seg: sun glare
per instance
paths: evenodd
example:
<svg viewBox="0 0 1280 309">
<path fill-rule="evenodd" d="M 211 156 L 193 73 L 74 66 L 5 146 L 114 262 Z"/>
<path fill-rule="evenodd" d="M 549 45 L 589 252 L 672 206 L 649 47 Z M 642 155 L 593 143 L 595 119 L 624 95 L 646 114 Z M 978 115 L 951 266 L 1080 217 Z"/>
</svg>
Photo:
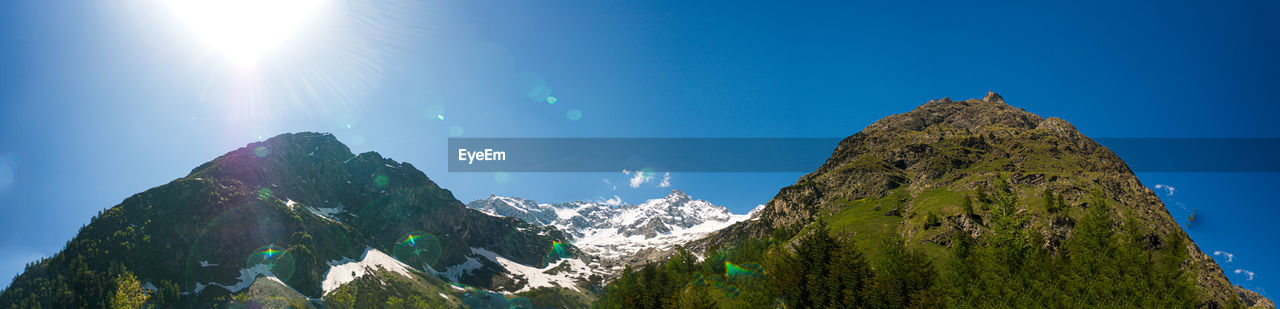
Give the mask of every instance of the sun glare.
<svg viewBox="0 0 1280 309">
<path fill-rule="evenodd" d="M 330 1 L 320 0 L 162 0 L 171 8 L 180 20 L 193 30 L 200 40 L 209 48 L 216 52 L 224 55 L 230 61 L 239 66 L 253 66 L 268 52 L 295 36 L 311 22 L 320 17 Z"/>
</svg>

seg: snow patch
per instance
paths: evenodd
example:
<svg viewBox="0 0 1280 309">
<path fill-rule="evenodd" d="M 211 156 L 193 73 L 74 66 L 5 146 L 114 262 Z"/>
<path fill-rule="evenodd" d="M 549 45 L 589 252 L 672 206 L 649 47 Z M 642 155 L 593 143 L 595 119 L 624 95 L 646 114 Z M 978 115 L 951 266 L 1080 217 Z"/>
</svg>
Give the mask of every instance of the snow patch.
<svg viewBox="0 0 1280 309">
<path fill-rule="evenodd" d="M 401 275 L 408 278 L 412 278 L 409 271 L 410 267 L 378 250 L 371 248 L 367 248 L 359 262 L 353 261 L 348 258 L 341 260 L 328 262 L 330 267 L 322 284 L 323 293 L 326 295 L 342 285 L 352 281 L 357 278 L 365 275 L 376 269 L 381 269 Z"/>
<path fill-rule="evenodd" d="M 298 295 L 305 297 L 307 297 L 306 296 L 292 287 L 286 284 L 278 278 L 274 276 L 267 276 L 266 279 L 269 280 L 273 281 L 289 289 Z"/>
<path fill-rule="evenodd" d="M 194 293 L 199 294 L 205 288 L 209 286 L 216 286 L 221 287 L 230 292 L 237 292 L 250 286 L 258 276 L 263 276 L 274 277 L 270 270 L 270 266 L 266 264 L 257 264 L 250 268 L 241 269 L 237 278 L 237 282 L 233 284 L 227 285 L 216 282 L 210 282 L 206 284 L 196 283 Z"/>
<path fill-rule="evenodd" d="M 571 289 L 575 291 L 580 291 L 571 275 L 576 274 L 589 276 L 591 269 L 579 259 L 563 259 L 544 268 L 537 268 L 517 263 L 486 249 L 473 247 L 471 250 L 473 254 L 479 255 L 499 264 L 514 276 L 523 277 L 526 281 L 526 285 L 514 293 L 527 291 L 541 287 L 561 287 Z M 549 274 L 548 271 L 560 266 L 565 263 L 569 263 L 570 271 L 556 274 Z"/>
<path fill-rule="evenodd" d="M 328 208 L 305 207 L 308 211 L 316 215 L 329 220 L 333 222 L 339 222 L 337 215 L 338 214 L 345 212 L 345 207 L 339 206 L 340 207 Z"/>
<path fill-rule="evenodd" d="M 462 276 L 482 267 L 483 265 L 480 261 L 472 257 L 468 257 L 467 260 L 460 264 L 448 267 L 444 273 L 444 275 L 454 282 L 458 282 Z"/>
</svg>

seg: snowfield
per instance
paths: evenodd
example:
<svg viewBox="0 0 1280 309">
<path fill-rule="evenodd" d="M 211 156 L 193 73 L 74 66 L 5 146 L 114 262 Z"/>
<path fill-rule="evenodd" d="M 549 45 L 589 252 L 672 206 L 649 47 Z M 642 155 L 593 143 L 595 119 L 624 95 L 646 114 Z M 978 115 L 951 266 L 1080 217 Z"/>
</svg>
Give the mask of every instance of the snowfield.
<svg viewBox="0 0 1280 309">
<path fill-rule="evenodd" d="M 765 205 L 760 205 L 744 216 L 733 214 L 728 209 L 703 200 L 691 198 L 682 191 L 674 190 L 664 198 L 650 200 L 638 205 L 612 205 L 606 202 L 583 201 L 551 204 L 540 204 L 528 199 L 492 195 L 488 198 L 470 202 L 467 206 L 498 217 L 504 214 L 538 225 L 550 225 L 567 233 L 573 245 L 588 254 L 607 259 L 625 259 L 646 248 L 665 250 L 692 241 L 741 221 L 752 219 Z"/>
<path fill-rule="evenodd" d="M 367 248 L 360 261 L 353 261 L 349 258 L 338 261 L 332 261 L 328 262 L 330 267 L 322 284 L 322 288 L 325 296 L 342 285 L 347 283 L 378 269 L 384 270 L 404 276 L 408 278 L 412 278 L 409 270 L 409 266 L 378 250 L 371 248 Z"/>
<path fill-rule="evenodd" d="M 526 285 L 514 293 L 523 292 L 542 287 L 561 287 L 579 291 L 575 279 L 583 279 L 591 274 L 592 269 L 579 259 L 562 259 L 541 269 L 521 264 L 510 260 L 494 252 L 481 248 L 471 248 L 472 253 L 477 254 L 497 263 L 507 270 L 513 277 L 523 277 L 526 281 Z M 565 263 L 569 263 L 569 271 L 550 275 L 548 271 L 560 266 Z"/>
</svg>

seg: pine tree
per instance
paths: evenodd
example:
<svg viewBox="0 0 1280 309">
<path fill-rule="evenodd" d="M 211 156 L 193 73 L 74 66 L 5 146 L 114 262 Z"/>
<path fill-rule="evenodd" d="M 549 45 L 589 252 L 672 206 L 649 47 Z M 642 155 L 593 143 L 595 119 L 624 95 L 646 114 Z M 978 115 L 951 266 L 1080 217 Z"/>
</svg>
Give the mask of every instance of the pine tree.
<svg viewBox="0 0 1280 309">
<path fill-rule="evenodd" d="M 802 280 L 803 292 L 790 299 L 800 308 L 819 307 L 830 302 L 831 293 L 826 288 L 826 280 L 828 276 L 828 267 L 838 247 L 835 241 L 830 235 L 830 231 L 825 222 L 818 220 L 811 232 L 801 238 L 796 249 Z"/>
<path fill-rule="evenodd" d="M 885 239 L 881 245 L 884 255 L 878 270 L 874 289 L 875 305 L 882 308 L 904 308 L 916 306 L 927 306 L 931 304 L 941 305 L 941 296 L 933 290 L 936 273 L 930 260 L 922 251 L 907 249 L 904 239 L 895 235 Z"/>
<path fill-rule="evenodd" d="M 829 297 L 827 306 L 834 308 L 841 307 L 857 307 L 867 304 L 869 300 L 870 287 L 874 279 L 874 274 L 865 258 L 852 241 L 845 241 L 840 243 L 838 254 L 828 264 L 830 274 L 828 280 L 828 289 L 833 295 Z"/>
</svg>

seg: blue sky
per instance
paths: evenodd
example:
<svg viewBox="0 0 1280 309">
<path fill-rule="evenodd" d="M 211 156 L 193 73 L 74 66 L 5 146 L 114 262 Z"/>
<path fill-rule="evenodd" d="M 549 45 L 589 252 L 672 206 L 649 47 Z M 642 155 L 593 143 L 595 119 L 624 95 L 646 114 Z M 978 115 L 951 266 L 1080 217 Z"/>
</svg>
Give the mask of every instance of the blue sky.
<svg viewBox="0 0 1280 309">
<path fill-rule="evenodd" d="M 465 202 L 494 193 L 551 201 L 618 198 L 631 203 L 658 197 L 675 188 L 743 213 L 799 178 L 799 173 L 674 173 L 669 187 L 659 188 L 656 180 L 631 189 L 622 173 L 548 173 L 526 174 L 446 173 L 445 140 L 451 137 L 844 137 L 887 115 L 903 112 L 936 97 L 975 98 L 995 89 L 1010 103 L 1041 115 L 1064 118 L 1093 137 L 1278 137 L 1273 88 L 1280 83 L 1280 26 L 1269 20 L 1280 8 L 1274 1 L 1163 2 L 1156 4 L 1099 2 L 978 4 L 935 1 L 888 3 L 780 3 L 663 1 L 642 3 L 531 1 L 495 4 L 464 2 L 415 2 L 391 8 L 355 2 L 335 6 L 302 25 L 248 65 L 231 60 L 172 10 L 151 0 L 0 3 L 0 163 L 0 275 L 16 274 L 27 261 L 56 253 L 95 213 L 133 194 L 183 176 L 193 167 L 259 138 L 295 131 L 333 132 L 356 152 L 371 151 L 414 164 Z M 1188 230 L 1202 250 L 1233 252 L 1232 263 L 1217 255 L 1232 281 L 1268 295 L 1280 267 L 1273 265 L 1280 227 L 1267 221 L 1278 217 L 1273 197 L 1280 178 L 1274 173 L 1142 173 L 1144 185 L 1174 185 L 1176 193 L 1162 195 L 1175 217 L 1183 220 L 1192 208 L 1203 221 Z M 569 120 L 570 110 L 581 111 L 581 119 Z"/>
</svg>

